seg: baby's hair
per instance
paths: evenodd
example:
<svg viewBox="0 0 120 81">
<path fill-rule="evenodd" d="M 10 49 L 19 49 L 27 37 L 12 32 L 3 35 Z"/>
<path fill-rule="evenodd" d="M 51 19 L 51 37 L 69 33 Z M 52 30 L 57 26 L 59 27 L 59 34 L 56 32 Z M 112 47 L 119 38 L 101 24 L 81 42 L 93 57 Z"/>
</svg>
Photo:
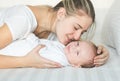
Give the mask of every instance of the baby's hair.
<svg viewBox="0 0 120 81">
<path fill-rule="evenodd" d="M 95 67 L 94 63 L 94 59 L 92 60 L 87 63 L 83 65 L 80 66 L 83 68 L 90 68 Z M 88 42 L 90 44 L 95 51 L 94 52 L 95 56 L 97 56 L 97 49 L 98 49 L 96 45 L 92 42 L 90 41 L 85 41 Z"/>
</svg>

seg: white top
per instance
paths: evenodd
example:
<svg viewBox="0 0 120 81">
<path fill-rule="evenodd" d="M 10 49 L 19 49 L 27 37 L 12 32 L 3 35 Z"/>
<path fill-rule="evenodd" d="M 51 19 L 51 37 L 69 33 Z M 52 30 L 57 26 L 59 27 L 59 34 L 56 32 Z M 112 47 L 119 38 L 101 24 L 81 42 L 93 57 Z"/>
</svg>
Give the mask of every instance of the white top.
<svg viewBox="0 0 120 81">
<path fill-rule="evenodd" d="M 41 41 L 36 37 L 32 34 L 29 33 L 33 32 L 36 28 L 37 26 L 37 22 L 35 17 L 33 13 L 29 8 L 30 7 L 28 7 L 24 5 L 19 5 L 15 6 L 12 7 L 8 8 L 7 8 L 0 10 L 0 26 L 4 24 L 5 23 L 7 24 L 12 34 L 13 40 L 14 42 L 9 45 L 3 49 L 1 51 L 0 49 L 0 54 L 2 54 L 12 56 L 23 56 L 27 54 L 29 52 L 35 47 L 39 44 L 44 44 L 48 47 L 42 49 L 40 54 L 44 57 L 45 57 L 54 61 L 61 63 L 63 65 L 64 65 L 68 64 L 67 60 L 64 54 L 62 48 L 63 50 L 63 45 L 59 43 L 53 42 L 54 39 L 55 40 L 57 40 L 57 36 L 56 38 L 55 34 L 51 33 L 48 38 L 50 40 L 52 40 L 52 41 L 44 41 L 44 43 L 41 39 Z M 52 45 L 53 47 L 53 48 L 51 47 Z"/>
<path fill-rule="evenodd" d="M 35 36 L 34 34 L 30 34 L 27 38 L 22 40 L 18 40 L 12 43 L 3 49 L 0 50 L 0 54 L 2 54 L 12 56 L 23 56 L 27 54 L 29 52 L 35 47 L 40 44 L 43 44 L 47 46 L 43 48 L 39 51 L 40 55 L 46 58 L 59 63 L 64 66 L 65 66 L 69 65 L 68 61 L 64 53 L 64 49 L 63 49 L 65 46 L 57 41 L 53 41 L 44 39 L 40 39 Z"/>
<path fill-rule="evenodd" d="M 31 10 L 29 9 L 30 8 L 24 5 L 18 5 L 16 6 L 15 6 L 8 8 L 0 10 L 0 25 L 3 25 L 5 23 L 7 24 L 12 34 L 13 40 L 21 39 L 26 38 L 26 37 L 29 33 L 34 31 L 35 30 L 37 26 L 37 22 L 35 17 Z"/>
</svg>

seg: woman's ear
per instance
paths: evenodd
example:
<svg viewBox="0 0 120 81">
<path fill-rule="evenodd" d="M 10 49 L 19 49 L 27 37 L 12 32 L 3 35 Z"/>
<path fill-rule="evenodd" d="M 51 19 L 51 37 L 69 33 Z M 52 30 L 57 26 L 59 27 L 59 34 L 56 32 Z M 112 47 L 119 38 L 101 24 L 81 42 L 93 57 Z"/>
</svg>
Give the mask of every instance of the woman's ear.
<svg viewBox="0 0 120 81">
<path fill-rule="evenodd" d="M 60 20 L 64 19 L 66 14 L 66 12 L 65 8 L 60 8 L 57 12 L 57 19 Z"/>
</svg>

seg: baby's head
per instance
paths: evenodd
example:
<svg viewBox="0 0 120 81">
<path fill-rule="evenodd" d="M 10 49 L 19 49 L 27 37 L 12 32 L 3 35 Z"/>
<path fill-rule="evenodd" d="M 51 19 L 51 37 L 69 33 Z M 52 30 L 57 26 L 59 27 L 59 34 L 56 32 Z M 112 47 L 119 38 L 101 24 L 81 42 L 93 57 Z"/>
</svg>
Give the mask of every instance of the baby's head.
<svg viewBox="0 0 120 81">
<path fill-rule="evenodd" d="M 94 58 L 97 54 L 97 48 L 92 42 L 88 41 L 74 41 L 70 43 L 64 48 L 65 54 L 69 62 L 72 66 L 78 67 L 82 67 L 89 68 L 94 66 L 93 62 L 94 64 Z"/>
</svg>

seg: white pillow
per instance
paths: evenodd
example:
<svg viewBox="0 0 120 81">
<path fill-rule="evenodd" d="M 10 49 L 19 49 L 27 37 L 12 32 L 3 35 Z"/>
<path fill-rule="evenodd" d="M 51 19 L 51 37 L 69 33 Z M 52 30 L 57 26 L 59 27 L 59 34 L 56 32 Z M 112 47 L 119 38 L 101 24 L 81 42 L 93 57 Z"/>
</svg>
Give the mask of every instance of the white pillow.
<svg viewBox="0 0 120 81">
<path fill-rule="evenodd" d="M 120 5 L 116 3 L 119 3 L 120 1 L 118 0 L 113 4 L 113 5 L 108 13 L 108 15 L 107 16 L 104 24 L 105 24 L 103 28 L 103 33 L 102 38 L 103 36 L 103 42 L 107 45 L 111 47 L 116 49 L 117 52 L 120 56 Z"/>
<path fill-rule="evenodd" d="M 112 14 L 115 16 L 111 19 L 110 26 L 111 32 L 112 36 L 111 34 L 112 37 L 111 38 L 113 41 L 114 47 L 119 55 L 120 55 L 120 9 L 119 12 L 115 14 Z"/>
</svg>

